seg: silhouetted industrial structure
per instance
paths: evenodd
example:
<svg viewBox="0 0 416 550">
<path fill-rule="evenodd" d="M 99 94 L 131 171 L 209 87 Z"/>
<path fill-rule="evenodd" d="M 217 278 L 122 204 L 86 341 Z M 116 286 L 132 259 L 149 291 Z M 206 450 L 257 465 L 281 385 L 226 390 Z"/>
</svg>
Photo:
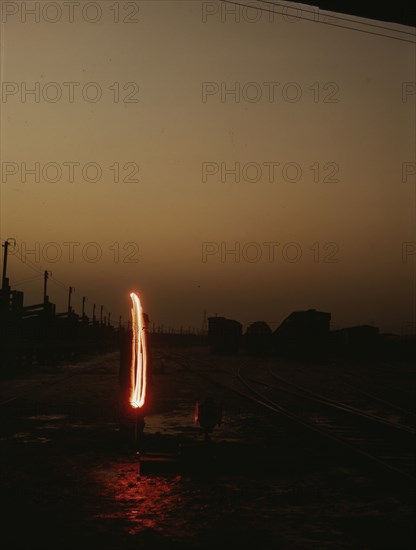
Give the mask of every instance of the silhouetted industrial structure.
<svg viewBox="0 0 416 550">
<path fill-rule="evenodd" d="M 224 318 L 225 317 L 208 317 L 208 340 L 211 353 L 226 354 L 234 354 L 238 353 L 240 347 L 242 335 L 242 324 L 237 321 Z"/>
<path fill-rule="evenodd" d="M 273 350 L 273 334 L 271 329 L 264 321 L 256 321 L 249 325 L 244 335 L 244 343 L 247 354 L 255 356 L 267 356 L 271 354 Z"/>
<path fill-rule="evenodd" d="M 279 355 L 294 356 L 304 358 L 317 358 L 327 353 L 329 344 L 330 324 L 331 314 L 313 309 L 305 311 L 298 311 L 291 313 L 275 331 L 273 335 L 275 353 Z"/>
</svg>

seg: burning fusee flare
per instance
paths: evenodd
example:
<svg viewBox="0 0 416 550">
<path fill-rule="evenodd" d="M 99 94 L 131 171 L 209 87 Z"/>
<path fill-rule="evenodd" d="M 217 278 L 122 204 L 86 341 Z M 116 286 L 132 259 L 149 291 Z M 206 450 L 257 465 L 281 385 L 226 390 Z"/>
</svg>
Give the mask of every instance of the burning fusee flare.
<svg viewBox="0 0 416 550">
<path fill-rule="evenodd" d="M 140 300 L 137 294 L 133 292 L 130 295 L 132 302 L 132 348 L 131 371 L 131 388 L 130 403 L 133 408 L 140 408 L 144 405 L 146 396 L 147 360 L 146 336 L 144 328 L 144 318 L 143 311 Z"/>
</svg>

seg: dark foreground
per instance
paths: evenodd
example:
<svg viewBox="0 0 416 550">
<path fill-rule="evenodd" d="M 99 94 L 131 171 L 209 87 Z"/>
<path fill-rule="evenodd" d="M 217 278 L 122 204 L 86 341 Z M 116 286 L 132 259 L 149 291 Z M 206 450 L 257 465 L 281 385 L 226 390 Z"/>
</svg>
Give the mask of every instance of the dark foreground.
<svg viewBox="0 0 416 550">
<path fill-rule="evenodd" d="M 229 383 L 238 360 L 212 359 L 202 353 L 156 350 L 152 414 L 148 416 L 141 446 L 141 468 L 135 447 L 119 435 L 117 414 L 118 355 L 112 354 L 78 365 L 69 365 L 0 382 L 2 531 L 1 546 L 6 549 L 72 549 L 187 548 L 328 549 L 400 549 L 415 547 L 413 485 L 359 461 L 354 457 L 312 435 L 288 427 L 276 414 L 268 413 L 237 395 L 215 386 L 200 375 L 209 372 Z M 223 400 L 224 422 L 213 434 L 212 441 L 207 444 L 193 422 L 194 402 L 209 392 Z M 407 370 L 390 375 L 383 370 L 377 371 L 379 392 L 391 400 L 401 398 L 403 406 L 410 407 L 414 396 L 411 371 Z M 360 371 L 356 365 L 342 371 L 364 383 L 373 376 L 366 365 Z M 390 379 L 401 380 L 403 394 L 390 394 Z M 210 367 L 193 361 L 194 353 Z"/>
</svg>

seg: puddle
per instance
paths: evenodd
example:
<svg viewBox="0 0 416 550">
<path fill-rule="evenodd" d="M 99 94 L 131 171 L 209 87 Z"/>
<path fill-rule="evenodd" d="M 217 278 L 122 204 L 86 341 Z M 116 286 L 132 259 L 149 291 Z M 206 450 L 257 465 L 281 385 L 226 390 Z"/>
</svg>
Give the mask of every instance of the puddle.
<svg viewBox="0 0 416 550">
<path fill-rule="evenodd" d="M 203 432 L 200 426 L 194 423 L 193 411 L 188 408 L 178 409 L 172 412 L 163 414 L 157 414 L 146 417 L 145 422 L 145 434 L 160 434 L 165 435 L 194 437 L 196 439 L 203 437 Z M 256 425 L 258 421 L 256 415 L 245 413 L 232 415 L 224 415 L 220 426 L 216 426 L 211 435 L 213 440 L 234 443 L 240 442 L 247 437 L 246 430 Z"/>
<path fill-rule="evenodd" d="M 72 423 L 67 425 L 69 426 L 67 427 L 78 429 L 96 429 L 98 425 L 94 424 L 82 423 Z"/>
<path fill-rule="evenodd" d="M 150 530 L 175 539 L 181 539 L 194 536 L 205 523 L 199 516 L 197 522 L 189 521 L 194 517 L 201 515 L 201 497 L 195 489 L 190 487 L 188 482 L 180 476 L 146 476 L 138 477 L 138 465 L 131 463 L 129 464 L 113 464 L 111 468 L 99 471 L 95 475 L 106 494 L 110 495 L 116 505 L 114 511 L 103 514 L 95 514 L 94 518 L 104 520 L 113 519 L 126 520 L 125 529 L 129 535 L 136 535 L 142 532 Z"/>
<path fill-rule="evenodd" d="M 66 416 L 68 415 L 61 415 L 55 414 L 57 415 L 39 415 L 24 417 L 28 420 L 39 421 L 54 421 L 61 420 L 68 417 Z"/>
<path fill-rule="evenodd" d="M 242 478 L 238 476 L 220 476 L 202 475 L 194 479 L 181 475 L 147 475 L 139 476 L 138 464 L 132 461 L 107 464 L 105 468 L 94 471 L 94 476 L 101 488 L 101 494 L 111 506 L 103 506 L 105 513 L 94 511 L 94 519 L 112 523 L 116 520 L 129 535 L 137 535 L 146 531 L 152 531 L 173 541 L 183 541 L 186 547 L 187 540 L 202 535 L 206 537 L 208 532 L 225 527 L 229 534 L 240 533 L 246 523 L 255 524 L 259 531 L 270 530 L 276 517 L 287 489 L 279 485 L 271 485 L 268 479 L 261 482 Z M 286 516 L 288 513 L 287 504 L 284 500 Z"/>
<path fill-rule="evenodd" d="M 11 439 L 15 439 L 19 440 L 24 443 L 41 443 L 41 444 L 50 442 L 52 440 L 45 437 L 36 437 L 31 434 L 27 432 L 20 432 L 13 435 Z"/>
<path fill-rule="evenodd" d="M 44 430 L 57 430 L 61 427 L 53 424 L 43 424 L 45 425 L 37 426 L 34 428 L 39 431 Z"/>
<path fill-rule="evenodd" d="M 192 414 L 190 414 L 188 409 L 185 411 L 178 410 L 171 413 L 163 414 L 158 414 L 146 417 L 146 428 L 145 426 L 146 433 L 157 433 L 175 435 L 180 435 L 191 430 L 197 432 L 198 430 L 194 423 Z"/>
</svg>

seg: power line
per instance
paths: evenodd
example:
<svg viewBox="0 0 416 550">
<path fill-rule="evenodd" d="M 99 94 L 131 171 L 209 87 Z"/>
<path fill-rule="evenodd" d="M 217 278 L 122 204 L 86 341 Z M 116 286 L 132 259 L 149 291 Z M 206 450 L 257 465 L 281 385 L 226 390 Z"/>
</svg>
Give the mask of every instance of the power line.
<svg viewBox="0 0 416 550">
<path fill-rule="evenodd" d="M 415 45 L 416 43 L 415 41 L 409 40 L 403 38 L 392 36 L 387 35 L 382 33 L 377 33 L 370 31 L 353 27 L 346 26 L 328 22 L 324 21 L 318 21 L 299 16 L 298 18 L 308 22 L 315 23 L 330 26 L 347 30 L 351 30 L 371 35 L 387 38 L 404 42 L 409 43 Z M 219 0 L 222 2 L 227 4 L 231 4 L 242 7 L 255 9 L 266 12 L 271 13 L 282 15 L 282 12 L 276 11 L 262 7 L 255 7 L 251 5 L 244 4 L 231 0 Z"/>
<path fill-rule="evenodd" d="M 14 281 L 14 285 L 27 283 L 37 281 L 42 279 L 42 276 L 40 275 L 36 276 L 35 276 L 23 279 L 20 279 L 16 281 Z"/>
<path fill-rule="evenodd" d="M 21 262 L 34 271 L 41 275 L 43 275 L 43 271 L 30 260 L 26 259 L 28 258 L 23 258 L 22 254 L 17 250 L 15 250 L 13 254 L 9 255 L 12 257 L 15 257 Z"/>
<path fill-rule="evenodd" d="M 53 277 L 52 276 L 51 281 L 61 286 L 67 291 L 70 285 L 67 284 L 63 282 L 58 279 L 55 278 L 57 277 Z"/>
<path fill-rule="evenodd" d="M 338 20 L 342 20 L 366 26 L 373 27 L 380 29 L 383 29 L 415 37 L 415 33 L 410 32 L 402 30 L 395 29 L 382 25 L 378 25 L 373 23 L 358 21 L 349 17 L 341 16 L 336 11 L 336 16 L 333 17 Z M 287 8 L 289 7 L 293 7 L 293 9 L 299 9 L 303 13 L 308 13 L 316 15 L 315 11 L 302 8 L 295 8 L 295 6 L 291 6 L 277 2 L 273 2 L 269 0 L 257 0 L 263 3 L 268 4 L 275 6 Z M 319 7 L 317 11 L 321 11 Z M 318 22 L 315 19 L 314 22 Z"/>
<path fill-rule="evenodd" d="M 36 272 L 39 276 L 34 276 L 26 279 L 22 279 L 14 282 L 14 285 L 18 284 L 22 284 L 25 282 L 33 281 L 42 279 L 44 276 L 44 270 L 40 268 L 33 262 L 27 258 L 22 256 L 21 252 L 16 249 L 12 255 L 11 253 L 11 257 L 16 257 L 20 262 L 24 264 L 29 268 Z M 50 277 L 49 281 L 53 282 L 62 287 L 63 290 L 67 291 L 70 285 L 63 282 L 55 277 Z M 5 239 L 1 239 L 3 245 L 5 243 Z M 102 308 L 107 311 L 106 307 Z"/>
</svg>

